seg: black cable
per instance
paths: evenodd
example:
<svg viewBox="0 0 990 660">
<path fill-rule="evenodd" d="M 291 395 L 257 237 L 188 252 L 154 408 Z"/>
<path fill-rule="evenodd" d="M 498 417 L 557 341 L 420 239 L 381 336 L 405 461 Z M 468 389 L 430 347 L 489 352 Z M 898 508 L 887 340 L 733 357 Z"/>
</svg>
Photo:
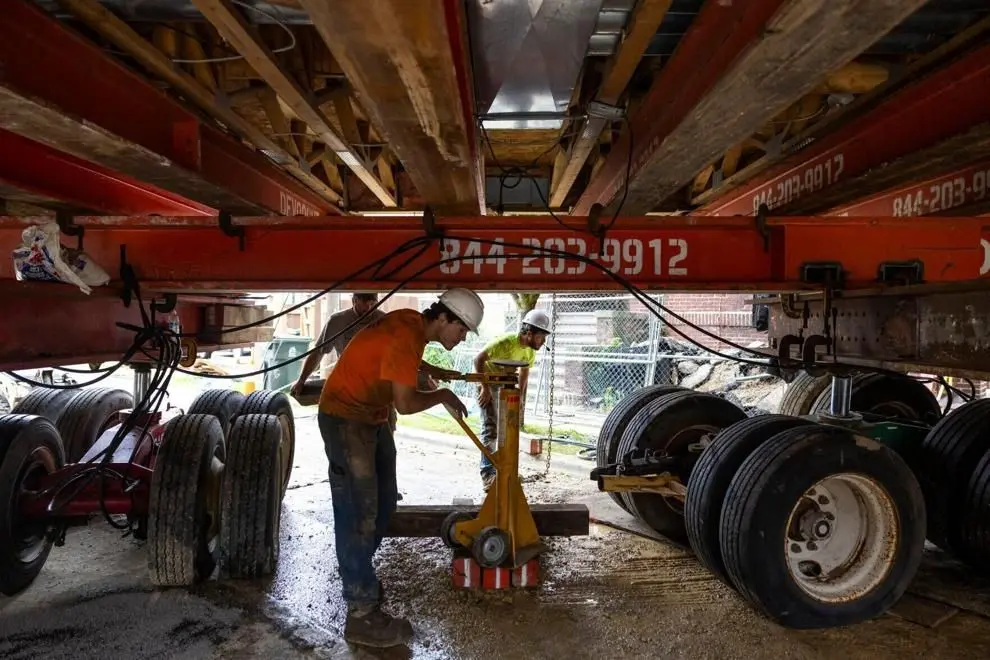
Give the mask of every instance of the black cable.
<svg viewBox="0 0 990 660">
<path fill-rule="evenodd" d="M 771 355 L 734 343 L 704 329 L 684 319 L 648 296 L 624 277 L 607 269 L 604 265 L 585 256 L 564 251 L 528 245 L 500 242 L 477 238 L 451 235 L 452 240 L 474 241 L 484 244 L 527 250 L 529 254 L 507 254 L 504 258 L 523 258 L 534 254 L 578 261 L 597 269 L 624 288 L 645 306 L 654 316 L 663 319 L 662 312 L 682 321 L 686 326 L 747 353 L 764 358 L 766 362 L 724 354 L 704 345 L 672 325 L 666 325 L 689 343 L 717 357 L 740 363 L 763 367 L 770 366 L 772 359 L 780 360 L 779 356 Z M 402 280 L 385 295 L 372 309 L 377 308 L 407 284 L 429 271 L 443 264 L 484 259 L 483 255 L 444 258 L 426 265 Z M 186 371 L 180 368 L 179 371 L 208 378 L 223 378 L 230 379 L 247 377 L 262 374 L 300 360 L 313 352 L 316 348 L 278 364 L 246 374 L 209 375 Z M 830 362 L 829 366 L 846 368 L 864 372 L 888 374 L 896 377 L 916 379 L 903 373 L 877 367 L 867 367 L 836 362 Z M 796 368 L 821 365 L 821 363 L 808 364 L 796 358 L 785 358 L 781 366 Z M 357 324 L 359 319 L 347 327 L 339 335 Z M 335 340 L 336 335 L 325 343 Z"/>
<path fill-rule="evenodd" d="M 629 144 L 627 152 L 627 160 L 623 194 L 610 222 L 606 229 L 610 230 L 615 224 L 625 203 L 629 190 L 629 186 L 633 159 L 634 139 L 632 124 L 623 113 L 623 120 L 626 125 L 629 137 Z"/>
<path fill-rule="evenodd" d="M 502 188 L 514 188 L 521 182 L 523 174 L 528 174 L 528 170 L 514 166 L 509 168 L 503 167 L 497 158 L 488 133 L 482 121 L 478 123 L 496 168 L 502 173 L 499 178 L 500 190 L 500 198 Z M 570 231 L 592 235 L 589 229 L 571 226 L 558 217 L 551 208 L 548 201 L 536 183 L 530 180 L 550 216 L 561 226 Z M 531 164 L 529 169 L 535 166 L 542 157 L 560 145 L 559 138 L 557 143 L 540 154 Z M 503 179 L 508 175 L 514 175 L 518 177 L 518 181 L 511 186 L 506 186 Z"/>
</svg>

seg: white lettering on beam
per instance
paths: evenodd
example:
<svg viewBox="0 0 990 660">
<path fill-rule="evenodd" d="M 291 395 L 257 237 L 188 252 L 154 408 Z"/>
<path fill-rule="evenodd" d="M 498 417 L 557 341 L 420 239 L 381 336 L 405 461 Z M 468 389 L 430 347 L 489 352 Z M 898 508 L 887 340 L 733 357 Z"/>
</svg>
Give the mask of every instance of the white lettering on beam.
<svg viewBox="0 0 990 660">
<path fill-rule="evenodd" d="M 296 197 L 282 190 L 279 191 L 280 199 L 280 213 L 285 216 L 317 216 L 321 215 L 320 211 Z"/>
</svg>

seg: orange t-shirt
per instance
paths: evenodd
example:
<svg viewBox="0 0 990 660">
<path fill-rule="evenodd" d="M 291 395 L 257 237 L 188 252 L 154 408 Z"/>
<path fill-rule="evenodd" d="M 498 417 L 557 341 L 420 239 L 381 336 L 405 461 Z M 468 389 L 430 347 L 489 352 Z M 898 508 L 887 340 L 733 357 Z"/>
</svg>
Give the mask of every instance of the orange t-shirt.
<svg viewBox="0 0 990 660">
<path fill-rule="evenodd" d="M 424 319 L 418 311 L 410 309 L 400 309 L 387 314 L 358 332 L 347 346 L 327 379 L 321 394 L 319 406 L 320 411 L 332 416 L 374 424 L 386 423 L 393 398 L 392 383 L 396 382 L 413 387 L 417 386 L 418 372 L 426 344 Z"/>
</svg>

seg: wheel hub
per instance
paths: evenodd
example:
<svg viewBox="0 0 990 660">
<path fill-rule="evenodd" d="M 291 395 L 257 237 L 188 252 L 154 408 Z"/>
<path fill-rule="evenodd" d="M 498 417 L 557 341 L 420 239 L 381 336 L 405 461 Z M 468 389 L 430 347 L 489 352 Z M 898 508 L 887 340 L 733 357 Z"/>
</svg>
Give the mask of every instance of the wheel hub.
<svg viewBox="0 0 990 660">
<path fill-rule="evenodd" d="M 491 560 L 500 557 L 504 551 L 504 543 L 503 538 L 496 536 L 486 539 L 482 546 L 482 550 L 485 558 Z"/>
<path fill-rule="evenodd" d="M 880 483 L 864 475 L 844 473 L 828 477 L 809 489 L 794 506 L 788 524 L 785 548 L 788 570 L 799 587 L 813 597 L 825 602 L 845 602 L 859 598 L 879 584 L 890 569 L 896 552 L 899 523 L 892 499 Z"/>
</svg>

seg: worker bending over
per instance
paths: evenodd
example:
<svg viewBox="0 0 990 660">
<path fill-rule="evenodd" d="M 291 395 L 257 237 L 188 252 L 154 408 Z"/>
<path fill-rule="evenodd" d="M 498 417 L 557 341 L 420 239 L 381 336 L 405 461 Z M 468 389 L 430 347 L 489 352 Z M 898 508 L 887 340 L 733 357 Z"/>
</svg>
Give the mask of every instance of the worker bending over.
<svg viewBox="0 0 990 660">
<path fill-rule="evenodd" d="M 381 610 L 382 591 L 372 563 L 396 504 L 396 450 L 388 418 L 390 405 L 401 414 L 413 414 L 444 403 L 461 416 L 468 412 L 458 397 L 447 388 L 425 391 L 416 388 L 420 368 L 441 381 L 457 374 L 421 362 L 426 343 L 436 341 L 449 351 L 466 338 L 467 332 L 476 330 L 483 317 L 483 305 L 477 293 L 456 287 L 443 293 L 433 305 L 421 313 L 411 309 L 393 310 L 358 333 L 350 342 L 324 385 L 319 406 L 318 422 L 329 461 L 329 478 L 333 505 L 337 556 L 345 601 L 348 607 L 344 638 L 351 643 L 388 648 L 411 640 L 412 628 L 407 620 L 390 616 Z"/>
<path fill-rule="evenodd" d="M 474 359 L 474 371 L 491 373 L 499 370 L 491 361 L 500 359 L 526 362 L 528 366 L 519 369 L 519 381 L 520 399 L 525 407 L 529 369 L 535 361 L 535 352 L 543 346 L 550 331 L 550 320 L 545 312 L 538 310 L 531 310 L 524 316 L 520 331 L 514 334 L 509 334 L 496 339 L 487 345 Z M 498 421 L 497 402 L 488 384 L 482 383 L 477 399 L 483 413 L 482 441 L 491 452 L 497 450 L 497 431 Z M 484 490 L 488 491 L 495 479 L 496 470 L 486 455 L 481 456 L 480 471 Z"/>
</svg>

